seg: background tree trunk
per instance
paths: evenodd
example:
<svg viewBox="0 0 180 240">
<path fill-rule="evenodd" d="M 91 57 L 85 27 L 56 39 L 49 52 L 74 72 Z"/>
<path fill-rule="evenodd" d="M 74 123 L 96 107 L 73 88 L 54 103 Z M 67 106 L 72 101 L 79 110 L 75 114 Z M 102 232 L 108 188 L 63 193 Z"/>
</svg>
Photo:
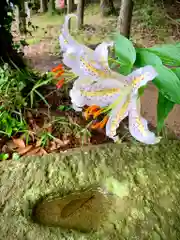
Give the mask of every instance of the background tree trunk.
<svg viewBox="0 0 180 240">
<path fill-rule="evenodd" d="M 26 15 L 27 17 L 25 10 L 25 5 L 24 0 L 21 0 L 21 1 L 18 7 L 18 25 L 20 34 L 25 34 L 27 33 L 26 24 Z"/>
<path fill-rule="evenodd" d="M 81 29 L 83 27 L 84 19 L 84 12 L 85 0 L 79 0 L 77 8 L 78 22 L 78 29 Z"/>
<path fill-rule="evenodd" d="M 133 11 L 133 0 L 121 0 L 121 6 L 119 16 L 118 25 L 118 29 L 121 34 L 128 38 L 129 38 L 130 35 L 131 23 Z"/>
<path fill-rule="evenodd" d="M 11 67 L 15 67 L 15 66 L 19 68 L 25 68 L 25 64 L 22 57 L 20 56 L 14 48 L 13 45 L 13 40 L 11 32 L 11 23 L 10 18 L 9 18 L 7 9 L 9 8 L 8 2 L 5 0 L 0 0 L 0 26 L 1 24 L 0 31 L 0 64 L 9 63 Z"/>
<path fill-rule="evenodd" d="M 40 12 L 44 13 L 47 12 L 48 8 L 47 0 L 40 0 Z"/>
<path fill-rule="evenodd" d="M 114 14 L 115 16 L 116 12 L 114 5 L 113 0 L 100 0 L 100 7 L 102 16 L 107 16 L 111 14 Z"/>
<path fill-rule="evenodd" d="M 55 0 L 49 0 L 48 8 L 48 12 L 53 15 L 55 12 L 56 11 Z"/>
<path fill-rule="evenodd" d="M 67 0 L 67 14 L 74 12 L 73 11 L 73 0 Z"/>
</svg>

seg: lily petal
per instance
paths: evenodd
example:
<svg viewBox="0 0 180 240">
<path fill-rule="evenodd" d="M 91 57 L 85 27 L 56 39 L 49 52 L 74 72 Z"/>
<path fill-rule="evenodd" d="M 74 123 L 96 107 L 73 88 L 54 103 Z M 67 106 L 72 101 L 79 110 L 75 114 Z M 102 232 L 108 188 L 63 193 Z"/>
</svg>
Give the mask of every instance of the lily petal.
<svg viewBox="0 0 180 240">
<path fill-rule="evenodd" d="M 70 68 L 72 68 L 77 69 L 76 64 L 77 66 L 77 62 L 79 62 L 81 57 L 88 54 L 89 55 L 93 54 L 93 50 L 92 50 L 84 45 L 79 43 L 70 35 L 69 30 L 69 23 L 70 19 L 74 17 L 77 19 L 77 16 L 74 14 L 69 14 L 65 16 L 65 21 L 62 27 L 61 33 L 59 37 L 59 42 L 61 50 L 64 54 L 63 55 L 63 63 Z"/>
<path fill-rule="evenodd" d="M 133 93 L 137 94 L 138 89 L 142 86 L 146 85 L 147 83 L 148 82 L 153 80 L 158 74 L 154 68 L 151 66 L 149 65 L 138 69 L 134 71 L 130 74 L 128 75 L 126 81 L 129 83 L 127 84 L 132 84 L 133 88 Z"/>
<path fill-rule="evenodd" d="M 65 20 L 61 30 L 61 35 L 59 36 L 59 40 L 60 46 L 62 51 L 65 52 L 71 47 L 77 50 L 75 51 L 78 53 L 79 53 L 78 50 L 83 50 L 87 52 L 87 51 L 92 53 L 94 51 L 84 45 L 79 43 L 70 35 L 69 30 L 69 22 L 73 17 L 76 18 L 76 22 L 78 18 L 77 15 L 73 14 L 69 14 L 65 16 Z"/>
<path fill-rule="evenodd" d="M 161 138 L 162 137 L 156 137 L 155 134 L 148 129 L 148 124 L 147 120 L 143 118 L 140 114 L 140 100 L 136 100 L 138 99 L 135 97 L 131 99 L 131 105 L 129 113 L 129 130 L 132 136 L 139 141 L 146 144 L 156 144 L 160 142 Z"/>
<path fill-rule="evenodd" d="M 62 51 L 64 52 L 63 57 L 63 62 L 67 67 L 72 68 L 72 71 L 76 74 L 80 76 L 80 75 L 89 76 L 94 79 L 94 81 L 104 78 L 102 79 L 107 78 L 111 71 L 108 65 L 108 48 L 114 44 L 112 42 L 108 43 L 104 42 L 97 46 L 97 47 L 94 51 L 82 44 L 80 44 L 70 35 L 68 27 L 70 19 L 74 16 L 77 20 L 77 16 L 74 14 L 70 14 L 65 17 L 65 21 L 63 25 L 61 34 L 59 37 L 60 46 Z"/>
<path fill-rule="evenodd" d="M 118 106 L 112 110 L 112 112 L 110 114 L 109 119 L 106 125 L 106 135 L 111 138 L 116 142 L 119 140 L 118 136 L 116 136 L 116 130 L 118 127 L 120 123 L 124 118 L 128 116 L 129 107 L 130 103 L 130 95 L 125 95 L 122 99 Z"/>
<path fill-rule="evenodd" d="M 108 48 L 113 46 L 114 45 L 113 42 L 103 42 L 97 46 L 94 52 L 94 60 L 97 62 L 96 67 L 96 68 L 108 71 L 110 71 L 110 70 L 108 62 Z"/>
<path fill-rule="evenodd" d="M 108 79 L 106 80 L 91 84 L 86 84 L 81 83 L 77 88 L 77 85 L 73 86 L 73 88 L 70 92 L 70 95 L 72 103 L 79 107 L 82 107 L 86 105 L 90 106 L 93 105 L 97 105 L 100 107 L 104 107 L 109 105 L 113 103 L 119 96 L 123 90 L 124 87 L 125 86 L 116 80 L 110 79 Z"/>
</svg>

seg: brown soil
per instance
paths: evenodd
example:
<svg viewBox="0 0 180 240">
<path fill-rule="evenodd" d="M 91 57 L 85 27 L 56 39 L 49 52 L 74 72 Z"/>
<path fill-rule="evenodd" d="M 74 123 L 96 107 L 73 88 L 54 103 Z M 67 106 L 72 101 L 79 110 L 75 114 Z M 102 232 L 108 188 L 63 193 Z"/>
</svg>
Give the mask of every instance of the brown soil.
<svg viewBox="0 0 180 240">
<path fill-rule="evenodd" d="M 151 84 L 150 84 L 147 89 L 146 89 L 144 94 L 142 97 L 142 112 L 146 119 L 148 119 L 154 127 L 156 124 L 156 109 L 158 96 L 158 92 L 155 86 Z M 175 105 L 174 109 L 172 111 L 169 115 L 166 121 L 166 123 L 169 129 L 173 131 L 177 136 L 180 136 L 180 107 L 179 105 Z"/>
</svg>

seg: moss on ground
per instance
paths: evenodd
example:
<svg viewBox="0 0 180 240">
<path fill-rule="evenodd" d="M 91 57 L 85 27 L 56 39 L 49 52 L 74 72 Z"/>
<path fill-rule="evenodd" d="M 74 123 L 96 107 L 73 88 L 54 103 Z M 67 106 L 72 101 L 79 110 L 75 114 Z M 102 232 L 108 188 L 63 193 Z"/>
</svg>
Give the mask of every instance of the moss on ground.
<svg viewBox="0 0 180 240">
<path fill-rule="evenodd" d="M 51 154 L 43 157 L 30 157 L 22 159 L 17 162 L 13 161 L 1 162 L 0 167 L 0 239 L 15 240 L 53 240 L 58 239 L 64 240 L 69 239 L 76 240 L 89 240 L 94 239 L 98 240 L 123 239 L 150 239 L 155 240 L 164 239 L 173 240 L 180 239 L 180 210 L 179 206 L 180 192 L 180 143 L 176 141 L 168 141 L 156 146 L 144 146 L 137 144 L 132 146 L 124 144 L 120 145 L 112 144 L 69 151 L 68 153 Z M 31 209 L 38 200 L 46 195 L 54 193 L 63 196 L 67 194 L 90 186 L 94 184 L 106 183 L 109 178 L 108 187 L 118 195 L 119 203 L 111 206 L 111 213 L 107 221 L 100 227 L 98 231 L 90 234 L 68 230 L 64 230 L 58 227 L 46 227 L 33 223 L 31 219 Z M 110 178 L 117 183 L 113 186 L 110 186 Z"/>
</svg>

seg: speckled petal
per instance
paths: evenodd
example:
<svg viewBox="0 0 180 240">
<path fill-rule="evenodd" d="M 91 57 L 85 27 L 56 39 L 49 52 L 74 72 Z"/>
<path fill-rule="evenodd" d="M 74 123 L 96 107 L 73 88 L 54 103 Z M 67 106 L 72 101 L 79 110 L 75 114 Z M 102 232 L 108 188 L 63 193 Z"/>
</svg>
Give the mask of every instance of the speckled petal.
<svg viewBox="0 0 180 240">
<path fill-rule="evenodd" d="M 72 103 L 79 107 L 82 107 L 86 105 L 90 106 L 93 105 L 97 105 L 101 107 L 103 107 L 107 106 L 111 104 L 116 100 L 123 90 L 123 85 L 119 82 L 115 80 L 109 79 L 100 82 L 89 84 L 83 83 L 81 79 L 81 85 L 75 85 L 71 91 L 70 90 L 70 95 Z M 86 80 L 85 78 L 84 81 Z"/>
<path fill-rule="evenodd" d="M 65 17 L 65 21 L 62 27 L 61 34 L 59 37 L 59 41 L 61 50 L 63 53 L 63 63 L 68 67 L 73 69 L 76 74 L 77 72 L 82 74 L 82 72 L 80 68 L 80 57 L 85 58 L 85 56 L 94 54 L 93 53 L 93 50 L 92 50 L 84 45 L 79 43 L 70 35 L 68 26 L 71 18 L 74 17 L 77 19 L 77 16 L 74 14 L 70 14 Z"/>
<path fill-rule="evenodd" d="M 133 88 L 133 93 L 136 94 L 137 94 L 138 89 L 142 86 L 146 85 L 147 83 L 147 82 L 151 81 L 158 75 L 154 68 L 153 67 L 148 65 L 148 66 L 143 67 L 138 69 L 134 71 L 129 75 L 128 74 L 126 81 L 129 83 L 127 84 L 132 84 Z"/>
<path fill-rule="evenodd" d="M 128 113 L 130 101 L 130 95 L 126 95 L 124 96 L 123 96 L 120 102 L 117 106 L 118 107 L 114 108 L 110 114 L 109 119 L 106 125 L 106 135 L 110 138 L 114 140 L 115 142 L 119 140 L 118 136 L 116 136 L 116 131 L 120 123 L 124 118 L 128 116 Z"/>
<path fill-rule="evenodd" d="M 94 59 L 96 62 L 96 68 L 101 70 L 110 71 L 109 65 L 108 62 L 108 48 L 113 46 L 113 42 L 103 42 L 97 46 L 94 52 Z"/>
<path fill-rule="evenodd" d="M 95 50 L 94 51 L 82 44 L 80 44 L 70 35 L 68 27 L 70 19 L 74 16 L 77 20 L 77 16 L 74 14 L 70 14 L 65 17 L 65 21 L 62 28 L 61 34 L 59 37 L 60 46 L 63 53 L 64 51 L 63 58 L 63 63 L 67 66 L 72 69 L 73 72 L 79 76 L 86 77 L 90 76 L 89 77 L 93 78 L 93 81 L 96 81 L 109 78 L 114 78 L 113 72 L 110 69 L 108 63 L 108 48 L 114 44 L 111 42 L 104 42 L 97 46 Z"/>
<path fill-rule="evenodd" d="M 147 120 L 143 118 L 140 114 L 140 103 L 138 99 L 138 102 L 136 97 L 135 97 L 131 99 L 131 102 L 129 114 L 129 130 L 132 136 L 137 140 L 143 143 L 148 144 L 156 144 L 160 142 L 161 137 L 156 137 L 155 134 L 148 129 L 148 124 Z"/>
</svg>

